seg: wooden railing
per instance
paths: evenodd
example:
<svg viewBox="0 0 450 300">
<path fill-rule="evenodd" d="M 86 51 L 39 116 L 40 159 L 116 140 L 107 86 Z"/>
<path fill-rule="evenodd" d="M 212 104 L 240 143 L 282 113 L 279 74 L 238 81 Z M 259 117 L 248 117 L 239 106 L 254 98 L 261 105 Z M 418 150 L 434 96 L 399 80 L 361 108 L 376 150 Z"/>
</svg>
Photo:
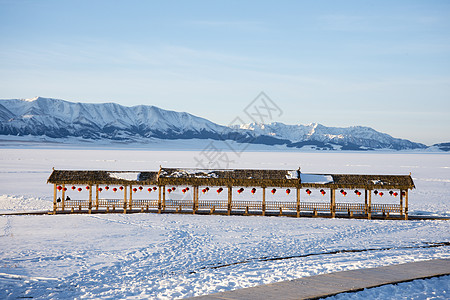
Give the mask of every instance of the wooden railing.
<svg viewBox="0 0 450 300">
<path fill-rule="evenodd" d="M 383 213 L 392 213 L 390 212 L 397 213 L 401 213 L 401 206 L 397 204 L 372 204 L 371 209 L 372 212 Z"/>
<path fill-rule="evenodd" d="M 263 201 L 232 201 L 230 208 L 227 200 L 198 200 L 195 210 L 244 210 L 263 211 Z M 357 203 L 335 203 L 335 212 L 343 212 L 363 214 L 367 214 L 369 209 L 365 204 Z M 298 209 L 302 212 L 331 212 L 331 204 L 324 202 L 300 202 Z M 265 206 L 266 211 L 275 210 L 286 211 L 284 210 L 297 211 L 297 202 L 266 201 Z M 194 200 L 166 200 L 164 209 L 189 210 L 194 210 Z M 370 213 L 402 213 L 402 207 L 398 204 L 372 204 L 370 208 Z M 98 199 L 98 208 L 104 208 L 111 209 L 113 208 L 120 209 L 124 207 L 124 199 Z M 133 209 L 158 208 L 159 201 L 146 199 L 133 199 L 131 204 Z M 73 209 L 81 210 L 89 207 L 89 200 L 65 200 L 64 208 L 68 210 Z M 97 209 L 96 200 L 92 199 L 91 209 Z M 62 210 L 62 202 L 57 202 L 57 208 Z M 130 200 L 127 200 L 127 208 Z"/>
</svg>

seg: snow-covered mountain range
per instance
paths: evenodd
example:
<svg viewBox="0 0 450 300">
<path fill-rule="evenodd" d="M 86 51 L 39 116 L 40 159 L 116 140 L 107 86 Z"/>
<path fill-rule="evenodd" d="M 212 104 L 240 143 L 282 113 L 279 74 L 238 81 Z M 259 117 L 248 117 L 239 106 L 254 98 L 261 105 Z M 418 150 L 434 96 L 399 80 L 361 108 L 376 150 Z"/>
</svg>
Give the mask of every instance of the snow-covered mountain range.
<svg viewBox="0 0 450 300">
<path fill-rule="evenodd" d="M 126 141 L 144 141 L 151 138 L 166 139 L 194 139 L 232 140 L 243 143 L 273 145 L 285 145 L 289 147 L 301 148 L 306 146 L 318 149 L 362 150 L 371 149 L 391 149 L 395 150 L 428 148 L 423 144 L 396 138 L 368 127 L 357 126 L 345 128 L 327 127 L 316 123 L 305 125 L 287 125 L 282 123 L 260 124 L 251 124 L 229 127 L 219 125 L 208 120 L 185 112 L 168 111 L 154 106 L 147 106 L 143 105 L 128 107 L 113 103 L 94 104 L 84 103 L 75 103 L 57 99 L 37 97 L 32 99 L 18 99 L 0 100 L 0 135 L 30 136 L 45 136 L 57 139 L 61 138 L 74 137 L 92 140 L 104 139 Z"/>
</svg>

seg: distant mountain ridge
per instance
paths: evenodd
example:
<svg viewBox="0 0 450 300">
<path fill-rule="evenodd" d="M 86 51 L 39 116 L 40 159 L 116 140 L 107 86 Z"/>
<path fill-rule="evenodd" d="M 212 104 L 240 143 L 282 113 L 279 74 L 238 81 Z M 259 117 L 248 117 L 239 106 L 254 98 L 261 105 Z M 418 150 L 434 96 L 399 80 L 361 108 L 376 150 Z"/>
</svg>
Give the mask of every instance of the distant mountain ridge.
<svg viewBox="0 0 450 300">
<path fill-rule="evenodd" d="M 271 145 L 284 145 L 297 148 L 308 147 L 318 149 L 362 150 L 385 149 L 400 150 L 417 149 L 426 149 L 426 145 L 396 138 L 368 127 L 357 126 L 345 128 L 327 127 L 316 123 L 305 125 L 288 125 L 281 123 L 259 124 L 254 123 L 238 126 L 226 127 L 188 113 L 165 110 L 154 106 L 147 106 L 143 105 L 128 107 L 113 103 L 94 104 L 90 103 L 77 103 L 56 99 L 38 97 L 30 100 L 16 99 L 0 100 L 0 135 L 39 136 L 45 136 L 55 138 L 79 137 L 84 139 L 95 140 L 104 139 L 120 141 L 144 141 L 150 138 L 169 139 L 193 139 L 232 140 L 243 143 Z"/>
</svg>

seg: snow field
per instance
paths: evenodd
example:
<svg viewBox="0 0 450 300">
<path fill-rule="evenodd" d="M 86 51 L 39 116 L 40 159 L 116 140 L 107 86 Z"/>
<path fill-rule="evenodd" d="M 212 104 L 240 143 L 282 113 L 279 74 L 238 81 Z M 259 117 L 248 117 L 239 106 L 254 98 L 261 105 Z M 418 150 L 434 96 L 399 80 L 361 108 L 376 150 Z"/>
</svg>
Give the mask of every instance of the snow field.
<svg viewBox="0 0 450 300">
<path fill-rule="evenodd" d="M 384 221 L 264 217 L 137 214 L 130 215 L 110 214 L 108 215 L 0 216 L 0 299 L 31 297 L 40 299 L 57 298 L 143 298 L 166 299 L 181 298 L 338 271 L 379 266 L 437 258 L 450 258 L 448 246 L 428 247 L 438 243 L 448 242 L 450 237 L 448 221 Z M 168 167 L 193 167 L 196 152 L 101 150 L 71 150 L 0 149 L 0 211 L 40 210 L 51 208 L 53 187 L 45 183 L 53 168 L 64 169 L 153 170 L 162 165 Z M 410 193 L 410 214 L 449 215 L 450 156 L 439 154 L 321 153 L 280 153 L 258 152 L 243 154 L 239 163 L 229 167 L 295 169 L 301 166 L 303 172 L 318 173 L 358 173 L 407 174 L 412 170 L 417 189 Z M 448 277 L 441 277 L 438 282 L 448 286 Z M 345 201 L 356 201 L 358 197 L 349 195 Z M 442 295 L 441 288 L 436 288 L 437 295 Z M 289 197 L 280 191 L 279 197 Z M 365 295 L 364 291 L 353 295 Z"/>
</svg>

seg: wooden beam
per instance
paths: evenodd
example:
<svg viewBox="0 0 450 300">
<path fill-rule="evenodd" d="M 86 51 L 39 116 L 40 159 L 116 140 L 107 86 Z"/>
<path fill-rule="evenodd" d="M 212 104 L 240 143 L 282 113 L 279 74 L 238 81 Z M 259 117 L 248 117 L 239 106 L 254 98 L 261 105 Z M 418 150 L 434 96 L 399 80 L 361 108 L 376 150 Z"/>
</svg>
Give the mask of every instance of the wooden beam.
<svg viewBox="0 0 450 300">
<path fill-rule="evenodd" d="M 126 215 L 127 209 L 127 187 L 128 186 L 124 185 L 124 201 L 123 206 L 124 212 Z"/>
<path fill-rule="evenodd" d="M 365 190 L 365 200 L 364 213 L 367 214 L 368 214 L 368 197 L 367 190 Z"/>
<path fill-rule="evenodd" d="M 97 183 L 96 188 L 96 196 L 95 194 L 96 198 L 96 202 L 95 207 L 96 205 L 96 210 L 100 209 L 99 208 L 99 186 Z"/>
<path fill-rule="evenodd" d="M 331 201 L 330 206 L 330 210 L 332 218 L 336 217 L 335 216 L 336 207 L 335 198 L 335 189 L 330 189 L 330 195 Z"/>
<path fill-rule="evenodd" d="M 57 208 L 57 186 L 58 185 L 54 184 L 53 203 L 53 212 L 55 215 Z"/>
<path fill-rule="evenodd" d="M 128 199 L 129 205 L 129 209 L 132 210 L 132 200 L 133 194 L 132 185 L 130 185 L 129 188 L 129 201 Z"/>
<path fill-rule="evenodd" d="M 405 220 L 408 220 L 408 190 L 405 190 Z"/>
<path fill-rule="evenodd" d="M 262 215 L 265 216 L 266 206 L 266 200 L 265 187 L 263 187 L 262 190 Z"/>
<path fill-rule="evenodd" d="M 196 213 L 198 209 L 199 193 L 199 188 L 198 186 L 194 186 L 193 189 L 194 189 L 193 202 L 193 214 L 195 214 Z"/>
<path fill-rule="evenodd" d="M 161 189 L 162 186 L 158 185 L 158 213 L 161 213 L 162 204 Z"/>
<path fill-rule="evenodd" d="M 88 209 L 90 215 L 92 211 L 92 185 L 89 185 L 89 202 Z"/>
<path fill-rule="evenodd" d="M 404 214 L 403 201 L 403 197 L 404 197 L 401 189 L 400 192 L 400 215 L 403 216 Z"/>
<path fill-rule="evenodd" d="M 230 215 L 231 215 L 232 203 L 232 186 L 228 186 L 228 209 L 227 214 Z"/>
<path fill-rule="evenodd" d="M 162 196 L 162 210 L 164 213 L 166 206 L 166 187 L 164 184 L 162 192 L 163 193 Z"/>
<path fill-rule="evenodd" d="M 300 192 L 301 190 L 298 186 L 296 190 L 297 207 L 297 218 L 300 217 Z"/>
<path fill-rule="evenodd" d="M 371 198 L 372 193 L 371 190 L 365 190 L 365 193 L 368 200 L 367 216 L 369 220 L 370 218 L 371 220 L 371 205 L 372 207 Z"/>
<path fill-rule="evenodd" d="M 64 211 L 65 207 L 65 184 L 63 184 L 62 187 L 63 188 L 62 191 L 62 200 L 61 198 L 62 202 L 62 211 Z"/>
</svg>

